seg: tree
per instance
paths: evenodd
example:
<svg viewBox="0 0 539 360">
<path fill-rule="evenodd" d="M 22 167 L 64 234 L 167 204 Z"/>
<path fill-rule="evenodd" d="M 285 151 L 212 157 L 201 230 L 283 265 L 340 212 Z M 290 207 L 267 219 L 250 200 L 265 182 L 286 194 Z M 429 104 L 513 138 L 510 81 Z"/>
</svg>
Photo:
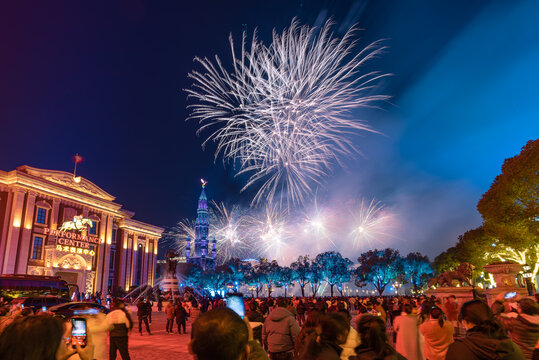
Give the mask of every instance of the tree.
<svg viewBox="0 0 539 360">
<path fill-rule="evenodd" d="M 333 296 L 334 286 L 350 280 L 350 269 L 353 264 L 351 260 L 342 257 L 340 253 L 332 251 L 328 251 L 317 255 L 315 261 L 320 267 L 322 275 L 322 279 L 327 282 L 330 287 L 331 298 Z"/>
<path fill-rule="evenodd" d="M 496 245 L 499 249 L 498 253 L 507 260 L 512 260 L 522 264 L 527 264 L 533 267 L 533 280 L 539 271 L 539 139 L 529 141 L 522 149 L 519 155 L 506 159 L 502 167 L 502 173 L 496 177 L 490 188 L 481 198 L 477 207 L 484 220 L 483 226 L 486 232 L 497 240 Z"/>
<path fill-rule="evenodd" d="M 304 289 L 306 285 L 309 281 L 309 274 L 311 265 L 311 261 L 308 255 L 303 256 L 299 256 L 298 259 L 290 264 L 290 268 L 294 271 L 294 280 L 300 285 L 302 297 L 305 297 L 305 293 Z"/>
<path fill-rule="evenodd" d="M 429 279 L 434 273 L 430 265 L 428 257 L 423 255 L 418 252 L 410 252 L 403 260 L 403 268 L 405 276 L 412 285 L 415 293 L 423 286 L 423 285 L 427 283 Z"/>
<path fill-rule="evenodd" d="M 309 267 L 308 277 L 308 281 L 310 284 L 313 298 L 314 297 L 315 297 L 320 287 L 323 280 L 321 268 L 320 264 L 319 264 L 315 261 L 311 262 L 311 263 Z"/>
<path fill-rule="evenodd" d="M 294 271 L 291 268 L 287 267 L 280 267 L 278 277 L 278 283 L 279 285 L 284 287 L 285 291 L 285 292 L 284 296 L 287 297 L 287 291 L 289 286 L 293 286 L 294 275 Z"/>
<path fill-rule="evenodd" d="M 267 287 L 268 293 L 268 297 L 271 297 L 271 293 L 273 290 L 273 286 L 278 282 L 279 278 L 280 267 L 276 260 L 269 261 L 266 259 L 260 259 L 258 264 L 255 265 L 255 271 L 259 273 L 262 281 L 264 282 Z"/>
<path fill-rule="evenodd" d="M 403 260 L 398 250 L 387 248 L 383 250 L 374 249 L 361 254 L 358 259 L 359 264 L 355 272 L 356 278 L 356 285 L 360 287 L 365 286 L 366 283 L 371 283 L 376 289 L 381 296 L 387 285 L 401 273 L 403 272 Z"/>
<path fill-rule="evenodd" d="M 228 274 L 229 281 L 233 283 L 236 290 L 241 285 L 246 283 L 246 277 L 249 273 L 251 269 L 251 265 L 249 262 L 243 261 L 237 258 L 231 258 L 225 262 L 222 266 L 227 270 Z"/>
<path fill-rule="evenodd" d="M 435 270 L 436 274 L 440 274 L 446 271 L 454 271 L 458 266 L 460 264 L 457 258 L 457 251 L 455 246 L 449 248 L 445 251 L 440 254 L 434 259 L 433 266 Z"/>
</svg>

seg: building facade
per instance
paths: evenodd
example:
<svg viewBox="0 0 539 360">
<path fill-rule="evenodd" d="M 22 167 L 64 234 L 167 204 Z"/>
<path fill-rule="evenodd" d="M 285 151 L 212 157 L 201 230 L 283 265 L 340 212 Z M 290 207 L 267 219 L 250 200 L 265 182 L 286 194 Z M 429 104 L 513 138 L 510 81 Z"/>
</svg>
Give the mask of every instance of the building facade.
<svg viewBox="0 0 539 360">
<path fill-rule="evenodd" d="M 39 169 L 27 166 L 22 166 L 10 172 L 0 171 L 0 274 L 23 274 L 59 276 L 71 284 L 77 284 L 81 292 L 100 292 L 106 294 L 116 286 L 125 290 L 144 284 L 153 285 L 159 240 L 164 229 L 132 219 L 135 213 L 122 209 L 122 205 L 114 202 L 115 198 L 87 179 L 62 171 Z"/>
<path fill-rule="evenodd" d="M 200 265 L 204 270 L 215 269 L 216 251 L 216 240 L 214 236 L 210 249 L 210 242 L 208 238 L 209 234 L 209 216 L 207 200 L 205 192 L 205 182 L 203 182 L 202 189 L 198 202 L 197 215 L 195 226 L 195 237 L 194 241 L 188 237 L 186 241 L 186 262 Z"/>
</svg>

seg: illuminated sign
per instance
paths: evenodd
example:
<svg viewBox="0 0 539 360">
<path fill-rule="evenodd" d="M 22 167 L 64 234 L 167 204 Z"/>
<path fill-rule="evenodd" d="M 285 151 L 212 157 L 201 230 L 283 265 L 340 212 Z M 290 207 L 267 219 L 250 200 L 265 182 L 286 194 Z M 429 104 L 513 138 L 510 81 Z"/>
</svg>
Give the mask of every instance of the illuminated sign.
<svg viewBox="0 0 539 360">
<path fill-rule="evenodd" d="M 100 244 L 100 237 L 89 235 L 86 230 L 93 225 L 93 221 L 81 216 L 75 216 L 72 221 L 64 222 L 58 230 L 47 228 L 44 229 L 46 235 L 56 236 L 56 250 L 59 251 L 81 255 L 86 255 L 95 256 L 96 253 L 95 246 Z"/>
<path fill-rule="evenodd" d="M 64 246 L 63 246 L 59 244 L 56 246 L 56 250 L 64 252 L 67 252 L 75 254 L 95 256 L 95 251 L 90 249 L 84 249 L 76 247 Z"/>
<path fill-rule="evenodd" d="M 89 227 L 93 227 L 93 223 L 92 219 L 84 218 L 80 215 L 78 216 L 74 216 L 73 221 L 68 221 L 63 223 L 59 230 L 60 231 L 64 231 L 75 230 L 81 232 Z"/>
</svg>

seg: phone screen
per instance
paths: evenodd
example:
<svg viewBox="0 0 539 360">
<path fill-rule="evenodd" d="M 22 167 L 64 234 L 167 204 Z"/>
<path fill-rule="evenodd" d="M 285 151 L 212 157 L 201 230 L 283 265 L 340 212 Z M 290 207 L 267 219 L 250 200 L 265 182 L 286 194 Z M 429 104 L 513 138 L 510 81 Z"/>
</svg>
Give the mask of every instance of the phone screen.
<svg viewBox="0 0 539 360">
<path fill-rule="evenodd" d="M 245 309 L 244 305 L 243 296 L 242 294 L 228 294 L 226 300 L 226 306 L 234 311 L 243 319 L 245 315 Z"/>
<path fill-rule="evenodd" d="M 505 299 L 509 299 L 514 297 L 516 296 L 516 292 L 508 292 L 504 297 Z"/>
<path fill-rule="evenodd" d="M 82 318 L 72 318 L 72 346 L 79 345 L 83 347 L 86 345 L 87 328 L 86 330 L 86 319 Z"/>
</svg>

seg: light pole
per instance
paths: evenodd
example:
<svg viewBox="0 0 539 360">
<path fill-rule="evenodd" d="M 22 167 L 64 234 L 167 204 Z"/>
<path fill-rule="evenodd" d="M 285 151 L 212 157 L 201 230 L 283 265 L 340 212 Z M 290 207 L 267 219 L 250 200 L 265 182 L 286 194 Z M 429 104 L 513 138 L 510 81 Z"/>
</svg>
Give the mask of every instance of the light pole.
<svg viewBox="0 0 539 360">
<path fill-rule="evenodd" d="M 521 275 L 524 277 L 528 294 L 530 296 L 534 295 L 535 289 L 534 290 L 534 285 L 532 281 L 532 278 L 531 267 L 527 264 L 523 266 L 524 273 Z"/>
</svg>

